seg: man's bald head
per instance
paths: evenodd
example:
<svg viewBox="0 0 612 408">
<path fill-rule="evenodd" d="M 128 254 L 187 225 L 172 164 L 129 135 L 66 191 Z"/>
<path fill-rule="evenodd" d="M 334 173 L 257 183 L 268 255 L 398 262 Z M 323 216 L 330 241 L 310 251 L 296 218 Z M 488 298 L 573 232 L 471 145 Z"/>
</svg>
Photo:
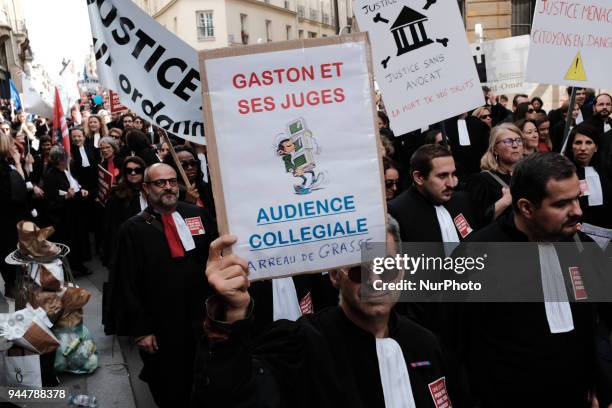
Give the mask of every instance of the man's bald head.
<svg viewBox="0 0 612 408">
<path fill-rule="evenodd" d="M 159 178 L 164 179 L 175 177 L 177 177 L 176 171 L 170 166 L 166 164 L 162 163 L 155 163 L 145 169 L 144 176 L 144 182 L 150 182 Z"/>
</svg>

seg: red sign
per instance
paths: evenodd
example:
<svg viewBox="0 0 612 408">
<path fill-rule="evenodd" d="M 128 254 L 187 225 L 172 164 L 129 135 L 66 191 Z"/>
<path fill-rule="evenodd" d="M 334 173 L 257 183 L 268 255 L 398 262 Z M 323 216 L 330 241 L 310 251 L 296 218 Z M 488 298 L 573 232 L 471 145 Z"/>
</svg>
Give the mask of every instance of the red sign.
<svg viewBox="0 0 612 408">
<path fill-rule="evenodd" d="M 437 380 L 427 385 L 428 386 L 436 408 L 453 408 L 447 392 L 445 382 L 445 377 L 442 377 Z"/>
<path fill-rule="evenodd" d="M 119 95 L 111 90 L 109 90 L 110 108 L 111 113 L 116 113 L 121 112 L 129 110 L 126 106 L 122 105 L 119 99 Z"/>
<path fill-rule="evenodd" d="M 462 238 L 466 238 L 473 230 L 470 226 L 463 214 L 459 214 L 459 215 L 455 217 L 453 221 L 454 221 L 456 227 L 460 233 Z"/>
<path fill-rule="evenodd" d="M 201 235 L 205 233 L 205 230 L 200 217 L 193 217 L 191 218 L 187 218 L 186 217 L 185 222 L 188 227 L 190 231 L 192 236 L 195 235 Z"/>
<path fill-rule="evenodd" d="M 108 199 L 110 195 L 111 187 L 112 187 L 113 175 L 100 165 L 98 165 L 98 199 L 101 204 L 104 205 Z"/>
<path fill-rule="evenodd" d="M 570 276 L 572 283 L 574 294 L 575 300 L 583 300 L 588 298 L 579 267 L 570 267 L 569 270 Z"/>
</svg>

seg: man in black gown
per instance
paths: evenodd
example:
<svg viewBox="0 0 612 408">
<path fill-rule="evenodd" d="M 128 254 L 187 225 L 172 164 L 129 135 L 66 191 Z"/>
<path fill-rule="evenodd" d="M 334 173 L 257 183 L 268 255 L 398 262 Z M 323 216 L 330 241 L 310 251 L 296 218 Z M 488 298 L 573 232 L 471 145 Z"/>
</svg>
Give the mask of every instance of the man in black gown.
<svg viewBox="0 0 612 408">
<path fill-rule="evenodd" d="M 205 299 L 209 290 L 204 273 L 210 243 L 217 235 L 212 219 L 206 210 L 178 201 L 178 186 L 176 172 L 167 164 L 155 164 L 146 169 L 144 183 L 149 205 L 146 210 L 126 221 L 119 230 L 116 254 L 112 266 L 110 281 L 112 292 L 111 298 L 116 331 L 118 335 L 133 336 L 136 340 L 144 365 L 140 378 L 148 384 L 155 401 L 159 407 L 184 407 L 187 403 L 192 384 L 193 360 L 198 332 L 202 319 Z"/>
</svg>

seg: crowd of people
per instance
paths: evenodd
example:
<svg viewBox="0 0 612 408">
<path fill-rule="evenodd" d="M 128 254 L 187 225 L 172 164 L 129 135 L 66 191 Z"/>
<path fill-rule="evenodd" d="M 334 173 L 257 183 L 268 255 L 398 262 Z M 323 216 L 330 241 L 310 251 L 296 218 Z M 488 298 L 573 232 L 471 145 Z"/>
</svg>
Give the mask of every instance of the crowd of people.
<svg viewBox="0 0 612 408">
<path fill-rule="evenodd" d="M 52 239 L 70 246 L 69 263 L 75 276 L 91 274 L 85 263 L 97 255 L 110 272 L 104 288 L 103 321 L 106 333 L 134 337 L 144 364 L 140 378 L 148 384 L 157 406 L 308 407 L 491 407 L 552 406 L 583 407 L 612 404 L 612 350 L 609 339 L 612 317 L 606 305 L 572 304 L 562 317 L 570 323 L 560 327 L 543 303 L 486 305 L 472 308 L 449 305 L 397 304 L 397 294 L 387 293 L 373 301 L 364 300 L 361 267 L 249 283 L 246 260 L 223 252 L 236 242 L 236 236 L 218 236 L 214 198 L 208 177 L 206 147 L 173 139 L 170 147 L 147 121 L 131 113 L 113 114 L 72 109 L 69 120 L 70 152 L 66 151 L 46 118 L 33 118 L 0 100 L 4 120 L 0 125 L 0 197 L 2 208 L 0 254 L 3 258 L 16 247 L 16 222 L 25 219 L 56 229 Z M 583 224 L 612 229 L 612 96 L 576 88 L 575 107 L 566 103 L 545 113 L 542 98 L 518 94 L 510 101 L 484 87 L 486 106 L 407 135 L 394 135 L 387 115 L 380 109 L 377 116 L 387 204 L 387 252 L 398 253 L 401 242 L 592 242 L 579 228 Z M 6 295 L 14 294 L 18 268 L 1 264 Z M 538 252 L 533 258 L 505 260 L 539 275 Z M 111 175 L 112 190 L 107 198 L 100 194 L 98 166 Z M 590 257 L 602 261 L 596 265 L 610 272 L 610 248 Z M 178 162 L 169 152 L 173 146 Z"/>
</svg>

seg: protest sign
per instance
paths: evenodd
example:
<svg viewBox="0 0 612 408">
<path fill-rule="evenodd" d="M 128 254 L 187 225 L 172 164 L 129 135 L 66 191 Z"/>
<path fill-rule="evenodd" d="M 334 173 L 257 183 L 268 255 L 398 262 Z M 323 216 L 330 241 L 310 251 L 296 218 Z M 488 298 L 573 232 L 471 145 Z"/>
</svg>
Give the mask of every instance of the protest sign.
<svg viewBox="0 0 612 408">
<path fill-rule="evenodd" d="M 220 233 L 233 233 L 239 238 L 232 250 L 249 261 L 250 279 L 256 280 L 324 270 L 360 263 L 360 244 L 385 241 L 385 204 L 381 165 L 378 148 L 380 142 L 374 124 L 375 111 L 366 34 L 355 34 L 343 37 L 292 41 L 200 52 L 200 61 L 209 159 Z"/>
<path fill-rule="evenodd" d="M 108 95 L 109 102 L 110 108 L 111 113 L 119 113 L 128 110 L 128 108 L 122 104 L 119 98 L 119 95 L 111 90 L 109 90 Z"/>
<path fill-rule="evenodd" d="M 525 35 L 472 44 L 472 51 L 479 75 L 481 84 L 489 87 L 495 94 L 530 92 L 533 88 L 534 84 L 526 83 L 524 79 L 529 49 L 529 35 Z"/>
<path fill-rule="evenodd" d="M 103 205 L 106 203 L 110 195 L 113 179 L 113 175 L 100 165 L 98 165 L 98 196 L 99 202 Z"/>
<path fill-rule="evenodd" d="M 201 106 L 201 88 L 196 51 L 158 23 L 131 1 L 107 0 L 87 0 L 90 21 L 97 64 L 99 81 L 107 88 L 117 92 L 124 105 L 153 124 L 183 139 L 205 145 Z"/>
<path fill-rule="evenodd" d="M 609 68 L 612 63 L 612 37 L 610 30 L 612 19 L 612 8 L 609 0 L 589 0 L 585 2 L 560 1 L 556 0 L 544 1 L 540 0 L 536 5 L 531 33 L 531 42 L 527 67 L 526 81 L 534 82 L 582 87 L 604 88 L 612 85 Z"/>
<path fill-rule="evenodd" d="M 354 10 L 360 30 L 368 32 L 372 45 L 374 71 L 391 123 L 391 127 L 396 135 L 427 127 L 432 124 L 465 112 L 484 104 L 484 100 L 476 70 L 470 52 L 465 31 L 457 2 L 417 0 L 389 1 L 372 3 L 366 0 L 354 0 Z"/>
<path fill-rule="evenodd" d="M 25 76 L 22 76 L 23 100 L 24 110 L 29 113 L 41 116 L 47 118 L 52 118 L 52 105 L 45 101 L 39 92 L 31 82 L 29 78 Z"/>
</svg>

